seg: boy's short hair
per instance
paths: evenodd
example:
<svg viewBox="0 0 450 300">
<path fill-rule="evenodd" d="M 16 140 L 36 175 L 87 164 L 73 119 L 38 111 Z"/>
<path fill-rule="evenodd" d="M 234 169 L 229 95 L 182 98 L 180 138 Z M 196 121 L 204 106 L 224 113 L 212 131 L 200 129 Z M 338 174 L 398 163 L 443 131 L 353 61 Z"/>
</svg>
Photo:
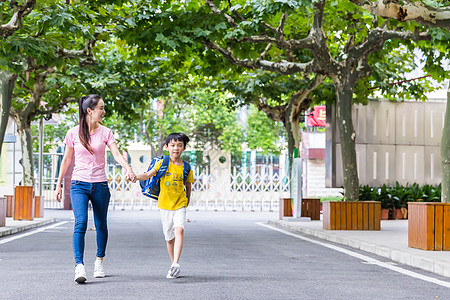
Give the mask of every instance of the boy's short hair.
<svg viewBox="0 0 450 300">
<path fill-rule="evenodd" d="M 172 141 L 182 141 L 184 145 L 185 148 L 190 139 L 183 133 L 171 133 L 166 139 L 164 144 L 167 146 Z"/>
</svg>

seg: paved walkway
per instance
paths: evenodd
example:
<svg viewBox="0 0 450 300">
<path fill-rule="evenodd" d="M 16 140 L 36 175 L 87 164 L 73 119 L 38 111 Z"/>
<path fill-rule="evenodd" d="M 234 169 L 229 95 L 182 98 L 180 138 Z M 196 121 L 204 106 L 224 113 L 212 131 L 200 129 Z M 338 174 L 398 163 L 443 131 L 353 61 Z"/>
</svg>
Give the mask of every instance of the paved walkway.
<svg viewBox="0 0 450 300">
<path fill-rule="evenodd" d="M 6 218 L 6 226 L 4 227 L 0 227 L 0 237 L 1 237 L 17 233 L 26 230 L 49 224 L 55 222 L 54 218 L 48 218 L 43 217 L 45 218 L 36 218 L 32 221 L 23 220 L 17 221 L 19 220 L 13 220 L 13 218 Z"/>
<path fill-rule="evenodd" d="M 445 276 L 450 277 L 450 251 L 427 251 L 408 247 L 408 220 L 387 220 L 381 221 L 381 231 L 362 231 L 340 230 L 324 230 L 322 221 L 302 221 L 280 220 L 270 220 L 269 224 L 284 228 L 290 231 L 302 233 L 333 242 L 346 245 L 384 257 L 388 258 L 394 261 L 422 269 Z"/>
</svg>

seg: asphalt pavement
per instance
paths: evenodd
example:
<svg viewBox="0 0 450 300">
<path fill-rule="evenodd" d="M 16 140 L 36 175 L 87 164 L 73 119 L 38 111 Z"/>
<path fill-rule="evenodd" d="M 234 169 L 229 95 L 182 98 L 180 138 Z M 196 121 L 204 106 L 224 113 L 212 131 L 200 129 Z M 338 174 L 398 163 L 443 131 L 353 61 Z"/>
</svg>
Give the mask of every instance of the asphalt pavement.
<svg viewBox="0 0 450 300">
<path fill-rule="evenodd" d="M 339 244 L 323 236 L 320 240 L 313 235 L 295 232 L 300 227 L 313 229 L 319 221 L 301 222 L 277 221 L 278 213 L 240 212 L 188 211 L 184 247 L 181 260 L 182 276 L 177 279 L 165 279 L 170 263 L 165 247 L 158 211 L 109 211 L 109 238 L 105 266 L 107 277 L 100 279 L 92 278 L 93 264 L 95 257 L 95 234 L 92 217 L 90 217 L 86 239 L 85 262 L 88 278 L 87 284 L 79 285 L 73 281 L 73 256 L 71 243 L 73 226 L 73 219 L 70 211 L 45 211 L 46 219 L 55 221 L 44 226 L 0 238 L 0 299 L 381 299 L 450 299 L 450 281 L 447 277 L 395 262 L 390 259 L 353 247 Z M 387 225 L 382 225 L 381 234 L 389 232 Z M 287 231 L 281 227 L 287 225 L 296 227 Z M 268 225 L 268 220 L 275 222 L 278 226 Z"/>
<path fill-rule="evenodd" d="M 292 218 L 286 218 L 283 220 L 279 220 L 275 219 L 269 220 L 269 224 L 295 232 L 305 234 L 329 241 L 349 246 L 387 258 L 399 263 L 418 268 L 444 276 L 450 277 L 450 251 L 429 251 L 408 247 L 408 220 L 381 220 L 381 230 L 377 231 L 335 230 L 324 230 L 322 221 L 292 221 Z"/>
</svg>

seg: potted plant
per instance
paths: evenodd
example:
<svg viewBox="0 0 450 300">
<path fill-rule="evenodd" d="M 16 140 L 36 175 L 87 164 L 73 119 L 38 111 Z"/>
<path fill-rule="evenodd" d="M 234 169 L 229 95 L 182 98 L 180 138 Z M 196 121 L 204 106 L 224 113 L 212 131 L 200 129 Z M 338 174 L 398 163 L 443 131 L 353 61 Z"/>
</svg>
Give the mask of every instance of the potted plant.
<svg viewBox="0 0 450 300">
<path fill-rule="evenodd" d="M 409 195 L 409 191 L 407 187 L 405 187 L 401 186 L 398 182 L 396 182 L 396 186 L 392 189 L 394 210 L 393 208 L 393 218 L 396 219 L 407 219 L 407 203 Z"/>
<path fill-rule="evenodd" d="M 392 211 L 394 207 L 394 198 L 393 200 L 392 195 L 389 191 L 385 184 L 382 184 L 384 185 L 380 187 L 375 189 L 374 188 L 373 195 L 374 200 L 382 202 L 381 203 L 381 220 L 388 220 L 392 215 Z"/>
</svg>

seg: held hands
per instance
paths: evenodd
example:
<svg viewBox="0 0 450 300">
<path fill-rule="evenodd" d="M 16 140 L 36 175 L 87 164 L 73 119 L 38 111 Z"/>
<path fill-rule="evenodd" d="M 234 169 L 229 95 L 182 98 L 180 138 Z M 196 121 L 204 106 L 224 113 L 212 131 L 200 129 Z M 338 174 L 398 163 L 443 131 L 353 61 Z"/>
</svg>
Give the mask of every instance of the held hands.
<svg viewBox="0 0 450 300">
<path fill-rule="evenodd" d="M 126 176 L 128 180 L 129 180 L 134 183 L 136 182 L 136 176 L 132 169 L 130 168 L 127 172 Z"/>
</svg>

